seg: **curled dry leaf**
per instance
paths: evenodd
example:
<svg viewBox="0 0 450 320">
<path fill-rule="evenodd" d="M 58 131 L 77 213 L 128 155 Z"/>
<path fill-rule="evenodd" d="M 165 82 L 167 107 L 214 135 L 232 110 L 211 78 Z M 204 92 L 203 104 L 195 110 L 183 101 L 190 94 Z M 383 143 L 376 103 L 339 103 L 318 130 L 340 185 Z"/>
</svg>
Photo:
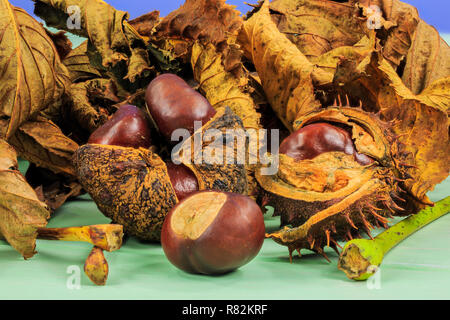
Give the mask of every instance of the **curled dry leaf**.
<svg viewBox="0 0 450 320">
<path fill-rule="evenodd" d="M 101 66 L 114 73 L 118 79 L 127 78 L 131 83 L 135 82 L 138 78 L 149 76 L 152 68 L 150 67 L 148 54 L 145 49 L 146 45 L 145 41 L 127 21 L 128 17 L 128 13 L 117 10 L 103 1 L 98 0 L 90 1 L 66 0 L 33 0 L 36 2 L 35 7 L 35 13 L 44 20 L 46 21 L 47 25 L 53 27 L 71 32 L 80 36 L 87 37 L 97 53 L 100 57 L 101 62 Z M 69 16 L 67 13 L 70 6 L 76 6 L 80 9 L 81 19 L 80 28 L 69 29 L 67 23 Z M 123 71 L 122 64 L 126 66 Z"/>
<path fill-rule="evenodd" d="M 237 33 L 242 24 L 239 11 L 235 10 L 233 6 L 226 4 L 224 0 L 187 0 L 180 8 L 172 12 L 167 16 L 156 26 L 156 31 L 153 36 L 155 42 L 164 49 L 172 52 L 176 57 L 180 57 L 188 61 L 190 49 L 195 40 L 200 40 L 206 43 L 213 43 L 226 57 L 230 52 L 235 55 L 236 51 L 230 49 L 227 43 L 227 39 Z"/>
<path fill-rule="evenodd" d="M 450 48 L 434 28 L 420 19 L 416 8 L 398 0 L 353 0 L 341 3 L 333 1 L 303 0 L 294 2 L 287 0 L 276 0 L 270 3 L 270 14 L 278 29 L 316 66 L 321 70 L 314 71 L 313 80 L 317 85 L 329 84 L 335 70 L 337 60 L 342 56 L 351 59 L 359 60 L 376 47 L 372 41 L 368 47 L 365 38 L 372 38 L 372 33 L 376 33 L 377 43 L 376 49 L 381 50 L 383 56 L 400 75 L 405 84 L 414 94 L 418 94 L 434 81 L 449 75 L 450 71 Z M 378 7 L 380 27 L 376 31 L 368 29 L 374 12 L 374 6 Z M 253 15 L 257 8 L 249 16 Z"/>
<path fill-rule="evenodd" d="M 244 24 L 238 36 L 238 41 L 241 45 L 246 56 L 253 62 L 268 100 L 277 115 L 287 128 L 292 130 L 294 121 L 299 114 L 306 113 L 321 106 L 315 99 L 313 83 L 311 77 L 314 67 L 292 42 L 281 33 L 271 19 L 269 11 L 269 2 L 264 2 L 258 12 L 254 14 Z"/>
<path fill-rule="evenodd" d="M 269 4 L 270 17 L 282 34 L 286 36 L 312 64 L 313 68 L 311 75 L 314 87 L 320 86 L 324 88 L 331 85 L 335 71 L 341 57 L 360 61 L 374 50 L 377 43 L 374 31 L 367 28 L 364 22 L 364 17 L 360 17 L 360 11 L 354 0 L 344 3 L 331 1 L 305 0 L 296 1 L 282 0 L 275 0 Z M 250 18 L 258 12 L 261 7 L 257 6 L 249 15 Z M 324 97 L 324 101 L 330 97 Z"/>
<path fill-rule="evenodd" d="M 112 106 L 120 102 L 120 99 L 116 96 L 117 90 L 114 80 L 109 79 L 97 78 L 73 84 L 70 88 L 68 118 L 76 121 L 80 127 L 91 133 L 105 122 L 108 120 L 109 115 L 113 113 L 113 109 L 109 112 L 107 108 L 112 108 Z"/>
<path fill-rule="evenodd" d="M 35 253 L 36 240 L 38 228 L 46 226 L 49 213 L 44 203 L 39 200 L 35 192 L 27 182 L 23 176 L 17 169 L 17 158 L 15 153 L 11 146 L 5 141 L 0 139 L 0 233 L 8 242 L 11 246 L 15 249 L 26 259 L 31 258 Z"/>
<path fill-rule="evenodd" d="M 234 113 L 240 117 L 243 122 L 245 128 L 260 129 L 259 120 L 260 116 L 256 111 L 255 105 L 250 95 L 246 92 L 247 78 L 243 76 L 238 78 L 232 73 L 225 71 L 222 55 L 218 52 L 213 44 L 204 45 L 197 41 L 192 47 L 191 62 L 194 78 L 198 84 L 198 88 L 205 96 L 214 108 L 217 110 L 223 109 L 228 106 Z"/>
<path fill-rule="evenodd" d="M 10 145 L 4 140 L 0 138 L 0 170 L 18 170 L 18 167 L 17 154 L 14 148 Z"/>
<path fill-rule="evenodd" d="M 0 128 L 0 136 L 10 138 L 21 124 L 36 117 L 39 112 L 61 97 L 67 87 L 69 79 L 67 70 L 61 62 L 57 51 L 52 41 L 42 26 L 22 9 L 13 6 L 6 0 L 0 0 L 0 51 L 2 55 L 0 62 L 0 84 L 0 118 L 4 120 Z"/>
<path fill-rule="evenodd" d="M 415 31 L 412 44 L 407 54 L 405 67 L 403 72 L 402 79 L 406 86 L 415 94 L 421 93 L 434 82 L 440 79 L 445 78 L 450 76 L 450 47 L 440 36 L 437 30 L 433 27 L 421 20 L 418 25 Z"/>
<path fill-rule="evenodd" d="M 159 11 L 155 10 L 155 11 L 150 12 L 129 21 L 130 25 L 142 36 L 148 38 L 152 35 L 155 30 L 155 26 L 159 23 L 160 19 L 159 15 Z"/>
<path fill-rule="evenodd" d="M 416 8 L 411 5 L 405 3 L 398 0 L 370 0 L 359 1 L 358 7 L 362 9 L 365 18 L 374 12 L 367 9 L 371 6 L 377 6 L 381 13 L 378 19 L 380 19 L 380 29 L 377 30 L 377 35 L 381 40 L 383 47 L 382 52 L 383 56 L 391 65 L 396 70 L 405 58 L 411 46 L 413 37 L 418 23 L 420 19 Z"/>
<path fill-rule="evenodd" d="M 29 121 L 21 125 L 13 137 L 11 137 L 10 142 L 18 152 L 20 156 L 33 163 L 38 166 L 46 168 L 56 173 L 63 173 L 69 176 L 76 177 L 71 161 L 73 153 L 77 150 L 78 146 L 76 143 L 62 133 L 61 129 L 48 119 L 40 117 L 34 121 Z"/>
<path fill-rule="evenodd" d="M 450 49 L 446 42 L 441 38 L 437 30 L 420 19 L 416 8 L 398 0 L 375 0 L 369 1 L 359 1 L 358 6 L 367 14 L 367 7 L 377 5 L 383 15 L 380 17 L 381 28 L 377 30 L 377 36 L 380 40 L 382 47 L 382 56 L 386 59 L 402 78 L 405 85 L 411 90 L 413 94 L 418 94 L 433 82 L 450 75 Z"/>
<path fill-rule="evenodd" d="M 283 33 L 308 59 L 319 56 L 336 48 L 346 46 L 352 46 L 359 42 L 367 34 L 367 30 L 361 20 L 355 19 L 359 14 L 359 9 L 354 5 L 356 1 L 343 2 L 316 0 L 300 0 L 296 1 L 286 0 L 275 0 L 270 3 L 270 9 L 271 17 L 281 33 Z"/>
</svg>

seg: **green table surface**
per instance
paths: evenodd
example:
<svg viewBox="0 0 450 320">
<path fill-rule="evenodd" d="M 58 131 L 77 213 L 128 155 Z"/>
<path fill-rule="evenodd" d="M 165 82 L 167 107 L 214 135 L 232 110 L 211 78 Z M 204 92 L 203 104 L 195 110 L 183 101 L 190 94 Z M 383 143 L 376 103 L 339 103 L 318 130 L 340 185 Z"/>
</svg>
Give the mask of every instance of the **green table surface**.
<svg viewBox="0 0 450 320">
<path fill-rule="evenodd" d="M 89 243 L 37 240 L 38 254 L 26 261 L 5 242 L 0 240 L 0 299 L 221 299 L 450 299 L 450 215 L 446 215 L 411 236 L 401 243 L 386 256 L 377 276 L 368 282 L 357 282 L 347 279 L 344 273 L 337 269 L 338 255 L 327 247 L 326 251 L 332 262 L 328 263 L 324 258 L 304 250 L 302 259 L 295 255 L 292 265 L 289 261 L 287 249 L 266 238 L 260 254 L 251 262 L 235 272 L 220 276 L 209 276 L 186 274 L 170 264 L 159 244 L 142 242 L 135 238 L 128 238 L 121 250 L 105 254 L 110 269 L 107 285 L 102 287 L 92 284 L 83 271 L 84 262 L 92 247 Z M 63 227 L 107 223 L 111 221 L 102 215 L 88 195 L 69 202 L 56 211 L 49 223 L 48 227 Z M 450 195 L 450 178 L 428 194 L 434 202 Z M 280 219 L 271 217 L 270 212 L 264 216 L 268 231 L 276 230 Z M 78 289 L 66 284 L 73 284 L 74 268 L 81 270 L 80 285 Z"/>
</svg>

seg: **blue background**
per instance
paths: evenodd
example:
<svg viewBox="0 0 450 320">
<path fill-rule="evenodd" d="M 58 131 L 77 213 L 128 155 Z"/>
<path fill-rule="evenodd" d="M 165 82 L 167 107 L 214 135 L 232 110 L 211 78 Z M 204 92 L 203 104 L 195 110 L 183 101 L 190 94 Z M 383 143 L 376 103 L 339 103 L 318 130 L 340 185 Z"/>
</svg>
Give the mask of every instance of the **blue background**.
<svg viewBox="0 0 450 320">
<path fill-rule="evenodd" d="M 418 8 L 420 17 L 430 24 L 437 28 L 442 33 L 450 33 L 450 0 L 404 0 L 404 2 L 411 4 Z M 164 16 L 176 9 L 185 1 L 183 0 L 155 0 L 151 1 L 147 0 L 104 0 L 117 9 L 127 11 L 130 13 L 130 17 L 134 18 L 145 13 L 155 10 L 159 10 L 161 15 Z M 32 13 L 34 6 L 34 2 L 30 0 L 9 0 L 13 5 L 18 6 L 26 10 L 27 12 Z M 240 0 L 227 0 L 228 4 L 236 5 L 238 10 L 245 14 L 251 8 L 243 2 L 255 3 L 258 1 Z"/>
</svg>

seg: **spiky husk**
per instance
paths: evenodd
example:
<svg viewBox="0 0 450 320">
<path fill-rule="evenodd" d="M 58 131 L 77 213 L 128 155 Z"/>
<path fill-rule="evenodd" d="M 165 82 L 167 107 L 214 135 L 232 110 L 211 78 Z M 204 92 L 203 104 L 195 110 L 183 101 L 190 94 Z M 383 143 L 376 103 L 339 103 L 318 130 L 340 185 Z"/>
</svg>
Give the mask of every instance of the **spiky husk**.
<svg viewBox="0 0 450 320">
<path fill-rule="evenodd" d="M 225 107 L 217 112 L 213 118 L 184 142 L 181 148 L 183 150 L 190 150 L 190 153 L 181 153 L 180 158 L 181 162 L 192 170 L 197 178 L 200 190 L 205 190 L 209 189 L 214 190 L 232 192 L 243 194 L 248 194 L 248 186 L 245 162 L 237 163 L 238 153 L 245 156 L 247 155 L 248 145 L 248 138 L 246 137 L 242 121 L 229 107 Z M 213 132 L 215 130 L 223 136 L 211 140 L 208 138 L 203 138 L 206 131 Z M 217 146 L 217 150 L 228 150 L 233 151 L 228 153 L 224 151 L 222 155 L 216 158 L 212 157 L 212 152 Z M 235 130 L 236 136 L 236 140 L 226 139 L 229 130 Z M 245 148 L 241 150 L 236 142 L 240 140 L 245 143 Z M 195 146 L 196 142 L 201 142 L 200 148 Z"/>
<path fill-rule="evenodd" d="M 325 256 L 323 249 L 325 245 L 336 249 L 338 240 L 349 240 L 360 235 L 362 230 L 371 237 L 370 230 L 376 227 L 387 227 L 388 219 L 395 215 L 404 214 L 407 202 L 400 186 L 402 180 L 396 167 L 392 151 L 395 145 L 395 138 L 389 130 L 390 124 L 382 121 L 375 114 L 366 112 L 361 109 L 342 106 L 333 106 L 326 109 L 312 112 L 298 118 L 294 125 L 296 129 L 315 122 L 327 122 L 346 127 L 351 131 L 357 151 L 376 159 L 373 164 L 366 166 L 359 165 L 352 156 L 337 152 L 325 153 L 311 160 L 296 161 L 285 155 L 280 155 L 278 174 L 271 176 L 263 176 L 257 173 L 257 179 L 261 188 L 260 202 L 274 206 L 277 214 L 281 215 L 282 226 L 291 226 L 267 236 L 280 244 L 288 246 L 291 259 L 293 250 L 310 249 Z M 409 213 L 417 211 L 419 207 L 410 201 Z"/>
</svg>

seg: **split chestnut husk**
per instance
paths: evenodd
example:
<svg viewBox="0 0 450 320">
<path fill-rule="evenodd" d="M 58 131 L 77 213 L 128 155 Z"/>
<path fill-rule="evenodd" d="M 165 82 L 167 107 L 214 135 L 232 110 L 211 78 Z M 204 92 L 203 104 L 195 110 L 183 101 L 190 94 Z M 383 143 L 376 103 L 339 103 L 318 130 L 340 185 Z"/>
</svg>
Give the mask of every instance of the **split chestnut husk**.
<svg viewBox="0 0 450 320">
<path fill-rule="evenodd" d="M 142 148 L 137 149 L 117 146 L 90 144 L 86 144 L 77 150 L 74 157 L 74 165 L 80 182 L 96 203 L 100 211 L 108 217 L 115 223 L 123 225 L 125 232 L 145 240 L 160 240 L 160 233 L 164 219 L 169 211 L 179 200 L 170 179 L 166 164 L 159 155 L 150 150 Z M 194 161 L 197 149 L 192 147 L 192 154 L 184 153 L 181 157 L 181 162 L 192 171 L 198 180 L 199 190 L 207 189 L 247 194 L 247 181 L 245 165 L 235 164 L 224 161 L 220 164 L 208 164 L 207 160 L 198 164 Z M 204 133 L 207 129 L 214 129 L 224 133 L 228 129 L 243 129 L 241 120 L 228 108 L 227 108 L 216 113 L 217 114 L 193 135 Z M 184 146 L 195 142 L 193 136 L 184 141 Z M 198 152 L 208 148 L 208 142 L 203 142 Z M 235 146 L 234 153 L 238 152 Z M 222 143 L 226 144 L 225 138 Z"/>
<path fill-rule="evenodd" d="M 387 227 L 388 219 L 394 215 L 401 215 L 406 209 L 406 195 L 399 184 L 401 180 L 395 167 L 394 154 L 391 146 L 395 139 L 389 128 L 388 123 L 382 122 L 376 115 L 365 112 L 361 109 L 342 106 L 335 106 L 310 113 L 298 119 L 297 124 L 299 129 L 313 123 L 327 123 L 344 128 L 350 132 L 357 151 L 374 160 L 366 165 L 359 163 L 353 155 L 338 151 L 322 153 L 311 159 L 298 160 L 284 154 L 279 155 L 279 171 L 273 175 L 261 175 L 258 170 L 256 177 L 261 188 L 260 201 L 273 206 L 281 217 L 282 226 L 291 226 L 267 236 L 288 247 L 292 258 L 292 251 L 306 248 L 324 255 L 323 246 L 329 246 L 337 250 L 337 240 L 349 240 L 360 236 L 361 230 L 371 237 L 371 230 L 376 227 Z M 413 212 L 420 206 L 409 198 Z"/>
</svg>

